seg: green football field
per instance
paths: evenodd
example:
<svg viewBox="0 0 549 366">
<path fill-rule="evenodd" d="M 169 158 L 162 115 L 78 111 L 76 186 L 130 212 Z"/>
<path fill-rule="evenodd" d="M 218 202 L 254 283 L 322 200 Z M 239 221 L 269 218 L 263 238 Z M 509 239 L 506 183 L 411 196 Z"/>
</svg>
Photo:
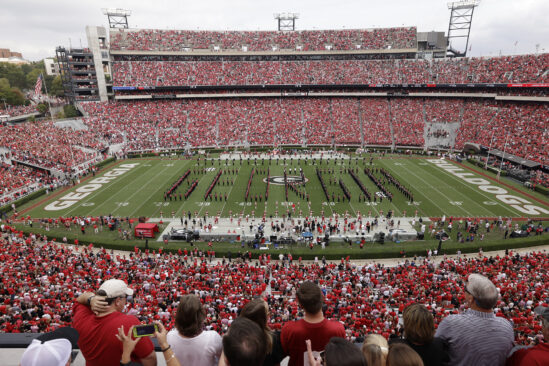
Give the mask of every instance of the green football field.
<svg viewBox="0 0 549 366">
<path fill-rule="evenodd" d="M 111 215 L 122 217 L 181 217 L 189 212 L 193 214 L 225 217 L 252 216 L 281 216 L 289 211 L 295 216 L 316 216 L 348 213 L 354 217 L 360 212 L 362 216 L 384 214 L 392 209 L 396 217 L 417 215 L 425 217 L 453 216 L 458 217 L 549 217 L 549 200 L 540 194 L 526 189 L 506 178 L 498 182 L 495 176 L 470 165 L 441 160 L 412 157 L 396 157 L 374 158 L 371 166 L 369 159 L 354 157 L 350 160 L 336 159 L 319 161 L 303 160 L 235 160 L 159 159 L 129 159 L 111 164 L 94 176 L 86 177 L 77 185 L 67 190 L 56 191 L 22 207 L 20 212 L 33 218 L 54 217 Z M 382 193 L 364 171 L 365 166 L 371 169 L 383 168 L 413 193 L 414 202 L 410 201 L 392 185 L 384 184 L 394 197 L 391 203 L 387 198 L 370 202 L 361 199 L 361 190 L 346 169 L 352 168 L 368 192 L 379 197 Z M 283 176 L 286 167 L 290 179 L 301 177 L 298 169 L 302 167 L 307 183 L 297 187 L 309 201 L 290 190 L 286 202 Z M 190 173 L 174 193 L 177 198 L 165 199 L 163 194 L 189 170 Z M 316 173 L 317 168 L 322 170 L 328 193 L 334 200 L 326 198 Z M 205 193 L 220 170 L 224 171 L 212 191 L 212 198 L 204 199 Z M 180 199 L 195 179 L 199 183 L 188 199 Z M 245 202 L 245 194 L 252 169 L 256 169 L 250 187 L 249 199 Z M 349 191 L 352 200 L 343 199 L 344 195 L 339 183 L 340 178 Z M 272 179 L 269 185 L 269 198 L 265 200 L 267 171 Z M 382 173 L 374 172 L 375 177 L 383 181 Z"/>
</svg>

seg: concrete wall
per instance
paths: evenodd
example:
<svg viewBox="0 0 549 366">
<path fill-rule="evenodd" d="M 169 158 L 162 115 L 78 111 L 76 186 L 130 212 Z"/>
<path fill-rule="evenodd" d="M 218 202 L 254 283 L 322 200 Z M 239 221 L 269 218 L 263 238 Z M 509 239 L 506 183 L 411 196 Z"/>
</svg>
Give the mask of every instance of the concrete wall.
<svg viewBox="0 0 549 366">
<path fill-rule="evenodd" d="M 101 45 L 100 38 L 104 38 L 106 43 L 107 39 L 107 35 L 106 31 L 104 27 L 90 26 L 86 26 L 86 32 L 88 43 L 88 47 L 91 51 L 93 55 L 94 65 L 95 67 L 98 85 L 98 89 L 100 101 L 107 101 L 108 98 L 106 86 L 105 75 L 103 68 L 103 60 L 102 51 L 108 53 L 108 47 L 101 48 L 100 45 Z"/>
</svg>

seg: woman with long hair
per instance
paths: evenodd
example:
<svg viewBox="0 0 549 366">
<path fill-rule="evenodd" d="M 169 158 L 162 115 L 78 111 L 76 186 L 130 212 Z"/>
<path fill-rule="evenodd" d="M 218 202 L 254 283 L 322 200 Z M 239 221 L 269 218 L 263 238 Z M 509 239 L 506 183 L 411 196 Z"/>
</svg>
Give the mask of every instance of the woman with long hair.
<svg viewBox="0 0 549 366">
<path fill-rule="evenodd" d="M 222 337 L 215 331 L 204 331 L 204 322 L 206 315 L 200 299 L 195 295 L 183 295 L 180 300 L 175 319 L 175 328 L 168 333 L 167 339 L 176 357 L 182 365 L 213 366 L 217 365 L 222 352 Z"/>
<path fill-rule="evenodd" d="M 266 347 L 267 351 L 267 355 L 263 364 L 263 366 L 272 366 L 279 365 L 286 355 L 285 355 L 280 342 L 280 332 L 273 332 L 268 326 L 269 310 L 268 305 L 264 299 L 258 297 L 253 299 L 244 306 L 240 312 L 240 316 L 247 318 L 258 324 L 265 333 L 267 341 Z"/>
</svg>

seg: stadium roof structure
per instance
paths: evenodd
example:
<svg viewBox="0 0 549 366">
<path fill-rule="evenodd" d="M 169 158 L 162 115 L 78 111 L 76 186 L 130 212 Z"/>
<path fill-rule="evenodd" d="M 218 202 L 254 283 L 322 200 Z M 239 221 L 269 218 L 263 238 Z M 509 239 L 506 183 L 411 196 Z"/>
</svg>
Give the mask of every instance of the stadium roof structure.
<svg viewBox="0 0 549 366">
<path fill-rule="evenodd" d="M 521 165 L 531 169 L 539 168 L 541 165 L 540 163 L 525 159 L 519 157 L 511 154 L 509 154 L 497 149 L 493 149 L 489 151 L 489 154 L 509 161 L 513 163 Z"/>
</svg>

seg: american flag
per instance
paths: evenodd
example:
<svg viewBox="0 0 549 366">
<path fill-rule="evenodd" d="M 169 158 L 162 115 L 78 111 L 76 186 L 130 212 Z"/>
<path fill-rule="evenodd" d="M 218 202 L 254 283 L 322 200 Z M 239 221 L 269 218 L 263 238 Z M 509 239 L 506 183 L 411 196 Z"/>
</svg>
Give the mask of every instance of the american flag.
<svg viewBox="0 0 549 366">
<path fill-rule="evenodd" d="M 35 95 L 41 95 L 42 83 L 42 74 L 40 74 L 37 79 L 34 90 L 35 91 Z"/>
</svg>

